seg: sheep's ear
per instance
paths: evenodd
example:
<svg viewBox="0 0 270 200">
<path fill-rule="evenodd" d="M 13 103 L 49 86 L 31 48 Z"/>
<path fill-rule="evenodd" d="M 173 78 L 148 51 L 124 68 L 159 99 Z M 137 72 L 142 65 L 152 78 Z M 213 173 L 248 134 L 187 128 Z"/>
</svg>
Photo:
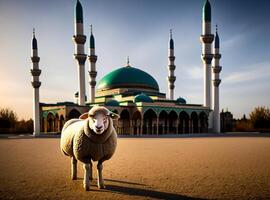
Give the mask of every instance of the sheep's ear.
<svg viewBox="0 0 270 200">
<path fill-rule="evenodd" d="M 112 112 L 111 111 L 109 115 L 112 119 L 116 120 L 120 118 L 121 117 L 117 114 Z"/>
<path fill-rule="evenodd" d="M 83 120 L 88 118 L 89 114 L 88 116 L 88 112 L 83 114 L 79 117 L 79 119 L 83 119 Z"/>
</svg>

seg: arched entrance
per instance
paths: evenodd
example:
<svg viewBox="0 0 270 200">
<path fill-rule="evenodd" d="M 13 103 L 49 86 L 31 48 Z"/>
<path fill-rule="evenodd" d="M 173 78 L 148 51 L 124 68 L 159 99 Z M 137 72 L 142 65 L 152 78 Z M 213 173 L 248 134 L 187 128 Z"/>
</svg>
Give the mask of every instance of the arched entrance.
<svg viewBox="0 0 270 200">
<path fill-rule="evenodd" d="M 156 134 L 157 132 L 157 115 L 152 109 L 148 109 L 144 114 L 144 119 L 143 134 L 150 134 L 148 135 Z"/>
<path fill-rule="evenodd" d="M 59 124 L 60 120 L 59 119 L 59 115 L 57 114 L 55 115 L 54 124 L 54 132 L 60 132 L 60 122 Z"/>
<path fill-rule="evenodd" d="M 78 110 L 74 109 L 73 109 L 69 112 L 68 116 L 68 120 L 69 119 L 79 118 L 81 114 Z"/>
<path fill-rule="evenodd" d="M 113 120 L 113 125 L 117 133 L 119 134 L 119 123 L 118 119 L 114 119 L 116 120 Z M 118 112 L 115 108 L 112 112 L 118 115 Z M 120 119 L 119 118 L 119 120 L 120 120 Z"/>
<path fill-rule="evenodd" d="M 171 134 L 176 134 L 177 132 L 177 119 L 178 117 L 176 112 L 175 111 L 171 111 L 168 116 L 168 120 L 169 124 L 168 122 L 169 128 L 168 133 Z"/>
<path fill-rule="evenodd" d="M 196 112 L 192 112 L 191 115 L 191 131 L 189 132 L 194 133 L 198 133 L 199 132 L 198 125 L 198 116 Z"/>
<path fill-rule="evenodd" d="M 140 135 L 141 129 L 141 113 L 138 111 L 137 111 L 133 114 L 132 119 L 133 136 L 134 135 Z"/>
<path fill-rule="evenodd" d="M 54 130 L 54 115 L 51 113 L 50 112 L 47 116 L 47 132 L 53 132 Z"/>
<path fill-rule="evenodd" d="M 159 124 L 158 126 L 159 130 L 159 134 L 167 134 L 168 130 L 168 116 L 167 112 L 163 110 L 163 111 L 160 112 L 159 117 Z"/>
<path fill-rule="evenodd" d="M 60 118 L 60 131 L 61 131 L 64 125 L 65 121 L 63 115 L 61 115 Z"/>
<path fill-rule="evenodd" d="M 179 133 L 189 133 L 189 115 L 184 111 L 182 111 L 179 116 Z"/>
<path fill-rule="evenodd" d="M 128 111 L 128 110 L 125 109 L 121 112 L 120 117 L 119 123 L 120 125 L 119 134 L 123 134 L 128 135 L 130 134 L 130 115 Z"/>
<path fill-rule="evenodd" d="M 199 115 L 200 133 L 208 133 L 208 118 L 206 113 L 205 112 L 201 112 Z"/>
</svg>

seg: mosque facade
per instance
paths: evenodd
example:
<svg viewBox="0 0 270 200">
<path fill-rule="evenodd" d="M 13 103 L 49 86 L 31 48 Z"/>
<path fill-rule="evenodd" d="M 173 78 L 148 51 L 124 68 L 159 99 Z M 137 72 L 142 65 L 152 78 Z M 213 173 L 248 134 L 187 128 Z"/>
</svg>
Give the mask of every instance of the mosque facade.
<svg viewBox="0 0 270 200">
<path fill-rule="evenodd" d="M 85 52 L 86 37 L 84 31 L 83 8 L 79 0 L 77 0 L 75 7 L 75 32 L 73 39 L 75 46 L 75 52 L 74 57 L 77 61 L 78 77 L 78 91 L 75 95 L 74 102 L 62 102 L 51 104 L 45 103 L 41 103 L 39 99 L 39 89 L 41 85 L 39 79 L 40 73 L 37 40 L 34 33 L 32 43 L 32 64 L 31 75 L 32 73 L 34 134 L 37 135 L 41 133 L 59 133 L 67 120 L 78 117 L 89 110 L 93 105 L 101 105 L 105 106 L 120 116 L 119 122 L 115 124 L 118 134 L 123 135 L 137 135 L 135 136 L 150 135 L 179 134 L 196 133 L 206 133 L 210 131 L 220 132 L 219 103 L 219 86 L 220 82 L 219 75 L 221 68 L 219 65 L 219 60 L 221 56 L 219 52 L 219 37 L 216 31 L 215 37 L 211 32 L 211 7 L 210 2 L 206 0 L 203 7 L 202 34 L 200 38 L 202 43 L 202 58 L 204 70 L 204 104 L 189 104 L 183 97 L 175 98 L 174 95 L 176 77 L 175 72 L 176 67 L 175 63 L 174 46 L 173 36 L 171 32 L 168 44 L 168 74 L 167 78 L 168 86 L 168 98 L 165 93 L 160 91 L 158 83 L 154 77 L 141 69 L 131 66 L 128 60 L 126 66 L 117 68 L 100 79 L 97 85 L 96 80 L 98 72 L 96 66 L 96 62 L 98 58 L 95 52 L 95 39 L 91 28 L 91 32 L 89 43 L 88 56 Z M 88 83 L 86 87 L 85 79 L 85 66 L 88 62 Z M 86 98 L 86 88 L 90 89 L 89 90 L 89 102 Z M 215 39 L 214 48 L 212 44 Z"/>
</svg>

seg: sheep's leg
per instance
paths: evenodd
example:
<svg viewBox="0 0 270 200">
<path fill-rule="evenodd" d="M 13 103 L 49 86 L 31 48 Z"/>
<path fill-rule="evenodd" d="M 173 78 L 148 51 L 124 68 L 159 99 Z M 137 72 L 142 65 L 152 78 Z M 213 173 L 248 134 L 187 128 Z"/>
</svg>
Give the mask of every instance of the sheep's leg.
<svg viewBox="0 0 270 200">
<path fill-rule="evenodd" d="M 76 180 L 77 178 L 77 159 L 76 161 L 75 157 L 71 157 L 71 178 L 72 180 Z"/>
<path fill-rule="evenodd" d="M 93 180 L 93 176 L 92 167 L 92 162 L 90 160 L 90 167 L 89 180 Z"/>
<path fill-rule="evenodd" d="M 97 169 L 97 178 L 98 188 L 102 189 L 106 188 L 105 187 L 102 174 L 103 166 L 103 164 L 102 164 L 104 160 L 100 160 L 99 162 L 98 160 Z"/>
<path fill-rule="evenodd" d="M 91 169 L 90 165 L 92 164 L 86 163 L 84 165 L 83 163 L 84 171 L 84 175 L 83 186 L 86 191 L 88 191 L 90 188 L 90 179 L 89 181 L 90 175 L 90 167 Z"/>
</svg>

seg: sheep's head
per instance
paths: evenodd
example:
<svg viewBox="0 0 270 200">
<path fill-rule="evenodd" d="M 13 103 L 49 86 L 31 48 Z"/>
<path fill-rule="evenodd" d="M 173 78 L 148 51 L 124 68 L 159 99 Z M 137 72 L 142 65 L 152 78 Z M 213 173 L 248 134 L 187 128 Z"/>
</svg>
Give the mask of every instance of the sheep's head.
<svg viewBox="0 0 270 200">
<path fill-rule="evenodd" d="M 95 106 L 87 113 L 83 114 L 80 118 L 80 119 L 84 119 L 89 118 L 89 128 L 93 130 L 97 135 L 101 135 L 102 134 L 107 130 L 109 126 L 112 121 L 111 119 L 116 119 L 120 117 L 116 114 L 110 111 L 106 108 L 102 106 Z"/>
</svg>

